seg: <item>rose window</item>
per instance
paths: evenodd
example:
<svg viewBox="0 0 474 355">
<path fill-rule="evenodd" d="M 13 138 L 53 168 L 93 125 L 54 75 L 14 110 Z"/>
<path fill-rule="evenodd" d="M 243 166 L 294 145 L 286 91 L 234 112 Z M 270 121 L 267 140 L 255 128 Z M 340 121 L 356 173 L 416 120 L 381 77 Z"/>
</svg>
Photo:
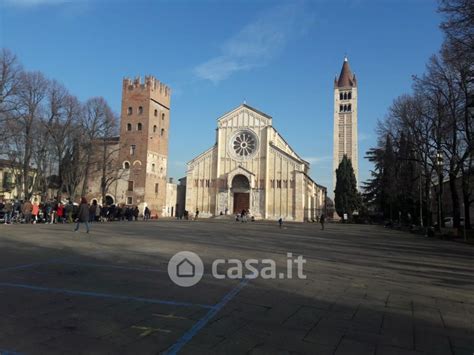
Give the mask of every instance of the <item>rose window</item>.
<svg viewBox="0 0 474 355">
<path fill-rule="evenodd" d="M 248 131 L 242 131 L 235 134 L 231 142 L 232 148 L 235 155 L 240 158 L 247 158 L 251 156 L 256 152 L 257 148 L 257 138 L 252 132 Z"/>
</svg>

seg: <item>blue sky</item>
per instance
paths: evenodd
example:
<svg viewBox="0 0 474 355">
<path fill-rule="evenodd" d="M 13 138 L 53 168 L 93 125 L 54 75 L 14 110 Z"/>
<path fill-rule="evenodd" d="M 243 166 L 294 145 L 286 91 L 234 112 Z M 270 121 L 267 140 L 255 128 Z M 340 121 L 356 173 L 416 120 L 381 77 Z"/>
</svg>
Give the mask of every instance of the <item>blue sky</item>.
<svg viewBox="0 0 474 355">
<path fill-rule="evenodd" d="M 276 1 L 264 0 L 189 1 L 35 0 L 0 0 L 0 47 L 7 47 L 15 53 L 27 69 L 41 71 L 65 84 L 68 89 L 82 100 L 95 96 L 104 96 L 116 113 L 120 111 L 122 77 L 152 74 L 173 89 L 170 138 L 169 175 L 178 178 L 185 175 L 185 163 L 215 143 L 216 118 L 247 100 L 248 104 L 272 116 L 274 125 L 296 151 L 311 163 L 311 175 L 317 182 L 326 186 L 332 196 L 332 151 L 333 83 L 335 75 L 339 74 L 345 53 L 358 79 L 359 91 L 359 167 L 361 181 L 369 177 L 370 164 L 363 158 L 365 151 L 376 143 L 374 131 L 377 120 L 384 117 L 391 102 L 399 95 L 411 89 L 411 75 L 422 73 L 429 57 L 439 49 L 442 39 L 438 26 L 441 19 L 436 12 L 437 1 L 423 0 L 360 0 Z"/>
</svg>

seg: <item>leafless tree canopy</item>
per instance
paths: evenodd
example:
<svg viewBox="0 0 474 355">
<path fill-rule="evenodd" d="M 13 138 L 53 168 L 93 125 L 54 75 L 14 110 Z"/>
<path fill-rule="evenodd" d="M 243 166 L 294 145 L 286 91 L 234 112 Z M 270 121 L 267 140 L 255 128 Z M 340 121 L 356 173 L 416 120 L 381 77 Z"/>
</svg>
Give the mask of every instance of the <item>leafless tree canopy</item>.
<svg viewBox="0 0 474 355">
<path fill-rule="evenodd" d="M 3 48 L 0 52 L 0 138 L 1 158 L 9 163 L 15 175 L 14 179 L 19 199 L 29 199 L 33 193 L 40 194 L 45 200 L 52 191 L 56 194 L 74 197 L 86 192 L 88 176 L 92 170 L 92 166 L 100 168 L 103 178 L 103 194 L 104 198 L 110 184 L 118 178 L 120 172 L 109 148 L 106 155 L 102 154 L 102 149 L 109 138 L 117 134 L 117 118 L 103 97 L 92 98 L 82 103 L 59 82 L 45 77 L 42 73 L 25 71 L 14 54 Z"/>
</svg>

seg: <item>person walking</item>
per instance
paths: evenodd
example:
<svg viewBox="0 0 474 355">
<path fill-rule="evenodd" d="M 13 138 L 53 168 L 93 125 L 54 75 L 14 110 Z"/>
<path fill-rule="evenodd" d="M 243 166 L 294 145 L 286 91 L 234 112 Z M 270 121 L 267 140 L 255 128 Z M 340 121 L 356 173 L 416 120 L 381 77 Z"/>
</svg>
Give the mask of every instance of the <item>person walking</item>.
<svg viewBox="0 0 474 355">
<path fill-rule="evenodd" d="M 59 202 L 57 208 L 56 215 L 57 213 L 57 223 L 64 223 L 64 216 L 65 212 L 64 207 L 61 202 Z"/>
<path fill-rule="evenodd" d="M 320 218 L 321 230 L 324 230 L 325 216 L 324 214 L 321 214 Z"/>
<path fill-rule="evenodd" d="M 199 213 L 199 209 L 196 209 L 195 217 L 194 220 L 198 220 Z"/>
<path fill-rule="evenodd" d="M 96 200 L 93 200 L 91 205 L 89 207 L 89 221 L 90 223 L 94 222 L 95 218 L 95 217 L 97 202 Z"/>
<path fill-rule="evenodd" d="M 150 219 L 151 212 L 149 208 L 147 207 L 145 207 L 144 214 L 144 220 L 147 221 Z"/>
<path fill-rule="evenodd" d="M 86 228 L 86 232 L 89 233 L 89 219 L 90 217 L 89 212 L 89 208 L 86 197 L 82 197 L 81 200 L 81 204 L 80 204 L 78 213 L 77 218 L 77 223 L 74 232 L 77 232 L 81 223 L 84 223 Z"/>
<path fill-rule="evenodd" d="M 34 224 L 36 224 L 38 220 L 39 211 L 40 209 L 36 199 L 35 199 L 34 203 L 32 207 L 33 223 Z"/>
<path fill-rule="evenodd" d="M 281 217 L 280 217 L 278 221 L 279 225 L 280 230 L 282 227 L 283 221 Z"/>
<path fill-rule="evenodd" d="M 26 201 L 25 201 L 22 207 L 22 212 L 24 216 L 26 225 L 31 223 L 32 203 L 28 200 Z"/>
<path fill-rule="evenodd" d="M 73 214 L 74 206 L 71 200 L 69 199 L 68 203 L 65 207 L 65 211 L 67 218 L 67 222 L 69 223 L 73 223 Z"/>
<path fill-rule="evenodd" d="M 7 200 L 5 203 L 4 208 L 5 214 L 4 219 L 4 223 L 7 224 L 11 224 L 11 220 L 13 211 L 13 205 L 10 200 Z"/>
<path fill-rule="evenodd" d="M 95 220 L 96 222 L 100 222 L 101 213 L 101 209 L 100 205 L 96 203 L 95 214 Z"/>
</svg>

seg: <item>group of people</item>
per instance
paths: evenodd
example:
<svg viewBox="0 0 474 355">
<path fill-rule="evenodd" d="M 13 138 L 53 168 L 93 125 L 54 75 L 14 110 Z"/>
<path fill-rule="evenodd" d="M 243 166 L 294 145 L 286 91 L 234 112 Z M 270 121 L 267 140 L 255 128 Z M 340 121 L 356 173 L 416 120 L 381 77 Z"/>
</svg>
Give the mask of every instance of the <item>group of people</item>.
<svg viewBox="0 0 474 355">
<path fill-rule="evenodd" d="M 95 199 L 90 205 L 83 196 L 80 204 L 76 204 L 69 200 L 65 203 L 55 200 L 51 200 L 44 202 L 38 202 L 36 198 L 33 202 L 28 200 L 24 201 L 16 200 L 0 200 L 0 220 L 3 224 L 7 225 L 19 223 L 30 224 L 42 223 L 46 224 L 65 223 L 72 223 L 77 220 L 86 221 L 89 223 L 107 221 L 131 221 L 139 219 L 140 213 L 138 206 L 115 205 L 107 206 L 100 206 Z M 149 220 L 151 217 L 151 210 L 146 206 L 142 214 L 143 220 Z M 87 205 L 87 215 L 85 209 L 83 205 Z"/>
</svg>

